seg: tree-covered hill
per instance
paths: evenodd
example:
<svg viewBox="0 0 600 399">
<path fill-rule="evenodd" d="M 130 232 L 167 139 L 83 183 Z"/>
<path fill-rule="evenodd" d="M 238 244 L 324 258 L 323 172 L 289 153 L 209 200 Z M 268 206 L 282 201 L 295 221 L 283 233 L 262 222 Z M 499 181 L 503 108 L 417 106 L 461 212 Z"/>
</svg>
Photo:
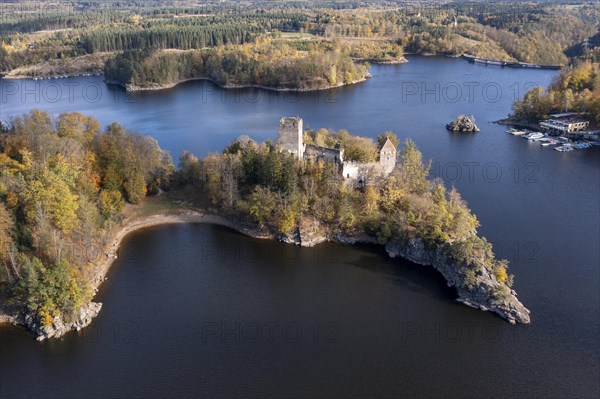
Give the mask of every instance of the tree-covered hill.
<svg viewBox="0 0 600 399">
<path fill-rule="evenodd" d="M 350 56 L 337 48 L 326 51 L 322 51 L 316 46 L 306 51 L 296 49 L 285 43 L 265 41 L 252 44 L 232 45 L 193 51 L 157 51 L 151 50 L 126 52 L 107 62 L 105 72 L 106 81 L 122 84 L 127 87 L 140 89 L 167 86 L 189 79 L 208 78 L 225 87 L 255 85 L 278 89 L 293 89 L 300 90 L 317 89 L 347 84 L 365 79 L 368 74 L 366 66 L 354 63 Z"/>
<path fill-rule="evenodd" d="M 336 2 L 320 1 L 307 3 L 255 1 L 245 3 L 233 2 L 203 2 L 199 5 L 142 1 L 133 4 L 94 2 L 57 3 L 47 2 L 40 13 L 40 5 L 34 2 L 2 3 L 3 18 L 0 22 L 0 72 L 8 72 L 16 68 L 51 60 L 62 60 L 91 54 L 132 50 L 169 49 L 189 50 L 252 42 L 266 37 L 289 40 L 286 35 L 310 35 L 309 40 L 359 40 L 370 43 L 364 48 L 358 46 L 352 57 L 377 60 L 379 55 L 391 49 L 422 54 L 458 55 L 464 53 L 484 58 L 519 61 L 543 64 L 567 64 L 572 56 L 579 53 L 576 47 L 597 33 L 600 22 L 600 4 L 592 2 L 576 2 L 570 5 L 559 2 L 454 2 L 438 4 L 398 4 L 386 1 L 368 1 L 345 0 Z M 383 48 L 379 51 L 373 51 L 378 46 Z"/>
<path fill-rule="evenodd" d="M 543 119 L 547 119 L 549 114 L 565 112 L 579 112 L 587 114 L 593 124 L 600 127 L 600 62 L 583 61 L 573 67 L 563 70 L 547 90 L 542 87 L 537 87 L 527 92 L 522 100 L 516 101 L 513 105 L 513 111 L 512 118 L 519 121 L 536 122 Z"/>
<path fill-rule="evenodd" d="M 146 195 L 167 187 L 174 168 L 169 154 L 162 150 L 153 138 L 125 131 L 119 124 L 111 124 L 102 132 L 96 119 L 76 113 L 66 113 L 53 120 L 46 112 L 34 111 L 13 119 L 0 133 L 0 300 L 23 306 L 43 324 L 50 324 L 57 315 L 68 321 L 76 315 L 83 304 L 90 300 L 93 293 L 90 288 L 95 264 L 103 255 L 103 248 L 109 238 L 107 234 L 119 219 L 125 203 L 139 203 Z"/>
</svg>

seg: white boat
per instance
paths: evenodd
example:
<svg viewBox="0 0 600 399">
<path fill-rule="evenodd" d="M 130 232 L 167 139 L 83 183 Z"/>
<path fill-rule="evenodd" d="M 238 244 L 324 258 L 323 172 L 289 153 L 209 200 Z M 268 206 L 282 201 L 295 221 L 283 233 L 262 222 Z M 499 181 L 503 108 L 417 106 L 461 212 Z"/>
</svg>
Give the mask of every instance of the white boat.
<svg viewBox="0 0 600 399">
<path fill-rule="evenodd" d="M 566 145 L 568 144 L 560 146 L 553 148 L 557 151 L 564 152 L 573 151 L 573 147 L 570 145 Z"/>
<path fill-rule="evenodd" d="M 552 139 L 550 139 L 540 144 L 543 146 L 547 146 L 554 145 L 558 144 L 558 142 Z"/>
<path fill-rule="evenodd" d="M 508 133 L 516 136 L 520 136 L 525 134 L 527 132 L 514 129 L 511 129 L 506 132 Z"/>
<path fill-rule="evenodd" d="M 528 135 L 527 139 L 531 141 L 537 141 L 544 138 L 545 137 L 543 133 L 536 132 L 534 133 L 530 133 L 532 134 Z"/>
</svg>

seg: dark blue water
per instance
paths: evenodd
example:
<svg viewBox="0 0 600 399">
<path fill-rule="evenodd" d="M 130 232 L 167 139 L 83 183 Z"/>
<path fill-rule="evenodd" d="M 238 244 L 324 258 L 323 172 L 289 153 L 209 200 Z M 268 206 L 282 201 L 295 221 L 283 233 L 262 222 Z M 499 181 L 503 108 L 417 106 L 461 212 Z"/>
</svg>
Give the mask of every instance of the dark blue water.
<svg viewBox="0 0 600 399">
<path fill-rule="evenodd" d="M 211 151 L 219 151 L 234 138 L 241 134 L 247 134 L 260 141 L 276 136 L 278 120 L 284 115 L 300 115 L 307 126 L 317 128 L 349 129 L 352 133 L 374 136 L 389 129 L 404 137 L 413 137 L 424 151 L 452 144 L 452 136 L 442 135 L 444 125 L 460 113 L 474 114 L 484 128 L 488 128 L 488 122 L 506 117 L 513 99 L 520 97 L 530 88 L 540 85 L 548 85 L 556 71 L 517 70 L 479 66 L 455 59 L 411 57 L 408 64 L 371 67 L 372 79 L 364 83 L 332 90 L 308 93 L 279 93 L 256 89 L 233 90 L 223 91 L 212 83 L 200 81 L 188 82 L 170 90 L 127 94 L 118 87 L 105 85 L 99 77 L 35 81 L 31 80 L 0 80 L 0 115 L 3 120 L 35 108 L 47 109 L 52 115 L 73 111 L 94 115 L 105 125 L 117 120 L 128 128 L 156 137 L 162 146 L 176 156 L 184 149 L 203 155 Z M 496 131 L 491 126 L 484 131 Z"/>
<path fill-rule="evenodd" d="M 481 221 L 480 232 L 495 244 L 497 254 L 510 260 L 518 296 L 532 312 L 532 325 L 514 327 L 496 317 L 454 303 L 454 292 L 430 269 L 388 259 L 375 249 L 325 245 L 311 250 L 245 238 L 224 228 L 205 226 L 175 226 L 152 229 L 130 235 L 98 298 L 106 305 L 90 328 L 57 341 L 36 343 L 26 331 L 11 327 L 1 330 L 0 395 L 4 397 L 26 396 L 81 397 L 299 396 L 429 397 L 450 396 L 587 397 L 600 395 L 600 249 L 600 152 L 598 147 L 563 154 L 505 133 L 506 128 L 489 122 L 506 117 L 513 100 L 534 85 L 548 85 L 555 72 L 477 66 L 455 59 L 412 57 L 407 65 L 372 67 L 373 79 L 355 86 L 317 93 L 271 93 L 259 90 L 224 91 L 207 82 L 191 82 L 167 91 L 126 95 L 119 89 L 106 87 L 97 77 L 47 81 L 0 81 L 1 119 L 39 107 L 54 115 L 70 110 L 95 115 L 104 124 L 117 120 L 130 129 L 153 135 L 176 156 L 184 148 L 201 155 L 220 149 L 239 134 L 247 134 L 260 141 L 276 137 L 277 123 L 283 115 L 299 115 L 313 128 L 328 127 L 371 137 L 390 129 L 403 138 L 412 138 L 432 164 L 432 174 L 457 187 Z M 460 113 L 474 114 L 482 131 L 474 135 L 450 135 L 443 126 Z"/>
</svg>

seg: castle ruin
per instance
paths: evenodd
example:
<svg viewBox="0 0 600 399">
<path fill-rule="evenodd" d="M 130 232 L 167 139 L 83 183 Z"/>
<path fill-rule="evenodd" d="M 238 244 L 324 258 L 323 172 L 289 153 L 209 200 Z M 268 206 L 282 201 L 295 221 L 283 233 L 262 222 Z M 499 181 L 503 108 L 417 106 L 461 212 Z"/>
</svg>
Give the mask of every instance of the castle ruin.
<svg viewBox="0 0 600 399">
<path fill-rule="evenodd" d="M 302 159 L 304 156 L 303 131 L 304 132 L 302 119 L 298 117 L 285 117 L 280 120 L 279 127 L 279 134 L 277 140 L 277 147 L 281 150 L 285 150 L 294 154 L 298 159 Z"/>
<path fill-rule="evenodd" d="M 379 156 L 377 161 L 368 163 L 344 160 L 344 149 L 339 146 L 332 148 L 324 147 L 311 144 L 304 144 L 303 135 L 303 120 L 298 117 L 285 117 L 280 120 L 279 127 L 279 133 L 276 144 L 279 151 L 287 151 L 293 154 L 299 159 L 316 161 L 337 163 L 344 178 L 358 181 L 359 183 L 363 183 L 371 178 L 384 177 L 390 174 L 395 168 L 397 156 L 397 150 L 391 141 L 388 138 L 383 145 L 379 148 Z"/>
</svg>

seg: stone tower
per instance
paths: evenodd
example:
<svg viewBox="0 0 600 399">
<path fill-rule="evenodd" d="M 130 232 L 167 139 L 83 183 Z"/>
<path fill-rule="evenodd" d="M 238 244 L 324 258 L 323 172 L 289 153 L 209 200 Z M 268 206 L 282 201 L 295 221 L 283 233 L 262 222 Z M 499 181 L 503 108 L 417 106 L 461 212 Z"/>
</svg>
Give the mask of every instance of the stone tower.
<svg viewBox="0 0 600 399">
<path fill-rule="evenodd" d="M 397 154 L 397 150 L 393 143 L 388 138 L 383 145 L 380 150 L 379 160 L 380 168 L 386 175 L 390 173 L 394 170 L 396 164 Z"/>
<path fill-rule="evenodd" d="M 279 127 L 279 133 L 276 144 L 279 149 L 288 151 L 292 153 L 301 160 L 304 154 L 303 133 L 303 120 L 298 117 L 285 117 L 280 120 Z"/>
</svg>

